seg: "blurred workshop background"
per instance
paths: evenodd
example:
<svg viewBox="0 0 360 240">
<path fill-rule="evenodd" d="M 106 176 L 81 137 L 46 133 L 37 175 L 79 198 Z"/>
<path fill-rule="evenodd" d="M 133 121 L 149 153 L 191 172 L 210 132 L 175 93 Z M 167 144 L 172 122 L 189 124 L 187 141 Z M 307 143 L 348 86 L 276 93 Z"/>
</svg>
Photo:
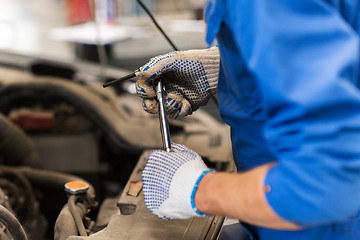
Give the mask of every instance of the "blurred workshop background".
<svg viewBox="0 0 360 240">
<path fill-rule="evenodd" d="M 95 47 L 97 43 L 102 45 L 106 53 L 106 64 L 133 70 L 143 64 L 150 58 L 156 55 L 169 52 L 173 50 L 135 0 L 95 0 L 96 11 L 92 2 L 88 0 L 1 0 L 0 5 L 0 50 L 15 53 L 72 61 L 79 59 L 94 61 L 99 61 L 99 55 Z M 156 17 L 159 23 L 178 48 L 182 50 L 193 48 L 202 48 L 206 47 L 204 39 L 205 24 L 202 20 L 202 11 L 205 0 L 143 0 L 146 5 Z"/>
</svg>

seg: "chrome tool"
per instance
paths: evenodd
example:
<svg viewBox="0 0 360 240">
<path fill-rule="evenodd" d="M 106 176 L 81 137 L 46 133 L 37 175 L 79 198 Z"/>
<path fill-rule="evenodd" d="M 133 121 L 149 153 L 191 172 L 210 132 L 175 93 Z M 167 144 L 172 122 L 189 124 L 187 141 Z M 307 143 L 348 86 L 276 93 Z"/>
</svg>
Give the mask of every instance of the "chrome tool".
<svg viewBox="0 0 360 240">
<path fill-rule="evenodd" d="M 163 147 L 165 151 L 170 152 L 171 150 L 170 132 L 169 129 L 167 118 L 164 106 L 164 91 L 161 79 L 158 79 L 157 83 L 156 84 L 156 94 L 159 105 L 159 116 L 161 135 L 162 135 Z"/>
</svg>

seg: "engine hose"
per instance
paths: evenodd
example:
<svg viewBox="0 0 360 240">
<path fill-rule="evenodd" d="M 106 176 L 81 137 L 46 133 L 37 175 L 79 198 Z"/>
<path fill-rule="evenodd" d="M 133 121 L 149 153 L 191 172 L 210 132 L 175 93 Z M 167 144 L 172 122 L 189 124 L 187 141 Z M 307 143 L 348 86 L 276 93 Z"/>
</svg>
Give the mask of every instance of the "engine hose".
<svg viewBox="0 0 360 240">
<path fill-rule="evenodd" d="M 79 234 L 81 235 L 79 236 L 87 236 L 87 233 L 85 227 L 83 223 L 82 218 L 78 211 L 76 209 L 76 203 L 77 197 L 74 195 L 73 195 L 69 197 L 68 202 L 68 206 L 70 211 L 72 215 L 76 226 Z"/>
<path fill-rule="evenodd" d="M 72 214 L 69 209 L 69 205 L 68 204 L 63 207 L 56 221 L 54 229 L 54 240 L 64 240 L 68 239 L 69 236 L 77 236 L 78 234 L 78 230 Z M 78 203 L 75 208 L 78 214 L 80 215 L 81 219 L 85 216 L 87 207 L 82 203 Z"/>
<path fill-rule="evenodd" d="M 3 189 L 0 188 L 0 205 L 4 205 L 3 206 L 11 211 L 12 211 L 12 209 L 9 202 L 8 196 L 6 195 L 5 194 L 3 190 Z"/>
<path fill-rule="evenodd" d="M 32 186 L 30 182 L 27 177 L 18 170 L 18 167 L 10 167 L 0 166 L 0 176 L 5 178 L 0 178 L 0 187 L 8 190 L 10 206 L 13 211 L 15 215 L 24 227 L 28 232 L 29 237 L 40 236 L 36 235 L 42 231 L 34 231 L 33 226 L 40 220 L 40 212 L 38 203 L 36 200 Z"/>
<path fill-rule="evenodd" d="M 84 180 L 79 177 L 73 175 L 46 170 L 29 168 L 30 167 L 16 167 L 16 168 L 4 166 L 0 166 L 0 171 L 3 169 L 15 169 L 25 176 L 33 185 L 40 186 L 44 186 L 60 188 L 64 188 L 65 183 L 72 181 L 81 181 L 85 182 L 89 185 L 89 189 L 87 192 L 87 199 L 91 205 L 95 204 L 95 189 L 91 184 Z"/>
<path fill-rule="evenodd" d="M 30 138 L 18 127 L 14 124 L 6 117 L 2 114 L 0 114 L 0 153 L 4 158 L 6 164 L 13 165 L 23 165 L 30 166 L 36 168 L 41 167 L 41 163 L 40 158 L 34 145 Z"/>
<path fill-rule="evenodd" d="M 28 207 L 35 201 L 35 198 L 33 194 L 33 190 L 31 185 L 28 179 L 19 171 L 18 172 L 18 168 L 10 167 L 0 166 L 0 176 L 3 176 L 8 178 L 12 180 L 12 181 L 17 180 L 21 185 L 21 189 L 24 191 L 20 194 L 23 194 L 26 200 L 23 204 L 19 204 L 18 206 L 14 206 L 14 210 L 17 212 L 18 211 L 22 211 L 29 208 Z"/>
<path fill-rule="evenodd" d="M 8 230 L 10 232 L 13 239 L 14 240 L 26 240 L 28 239 L 26 234 L 22 226 L 13 214 L 7 209 L 4 206 L 0 205 L 0 222 L 3 223 Z"/>
<path fill-rule="evenodd" d="M 15 211 L 19 210 L 20 205 L 22 208 L 26 200 L 26 198 L 21 196 L 23 195 L 22 194 L 20 189 L 17 185 L 10 181 L 6 179 L 1 179 L 0 177 L 0 188 L 6 190 L 7 194 L 7 195 L 11 196 L 8 200 Z M 0 203 L 2 206 L 3 204 Z"/>
</svg>

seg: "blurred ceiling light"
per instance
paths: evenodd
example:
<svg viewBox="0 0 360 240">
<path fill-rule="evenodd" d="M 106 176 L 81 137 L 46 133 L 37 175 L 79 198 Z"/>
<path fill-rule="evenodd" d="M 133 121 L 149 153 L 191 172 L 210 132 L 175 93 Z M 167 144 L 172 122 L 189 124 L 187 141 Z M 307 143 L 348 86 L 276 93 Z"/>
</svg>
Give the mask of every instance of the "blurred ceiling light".
<svg viewBox="0 0 360 240">
<path fill-rule="evenodd" d="M 0 46 L 1 48 L 8 47 L 12 44 L 14 37 L 14 33 L 10 23 L 2 22 L 0 22 Z"/>
</svg>

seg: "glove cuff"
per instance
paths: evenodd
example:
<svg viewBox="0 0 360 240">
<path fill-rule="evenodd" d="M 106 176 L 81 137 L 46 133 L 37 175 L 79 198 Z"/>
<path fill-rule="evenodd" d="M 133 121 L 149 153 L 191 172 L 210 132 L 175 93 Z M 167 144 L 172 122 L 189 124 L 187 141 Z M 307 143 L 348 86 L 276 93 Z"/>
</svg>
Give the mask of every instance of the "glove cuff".
<svg viewBox="0 0 360 240">
<path fill-rule="evenodd" d="M 195 195 L 198 188 L 198 186 L 200 182 L 205 175 L 210 172 L 214 172 L 214 171 L 209 169 L 204 171 L 203 172 L 199 177 L 196 182 L 191 194 L 191 206 L 195 213 L 199 215 L 200 216 L 210 216 L 209 214 L 203 213 L 198 210 L 195 204 Z"/>
<path fill-rule="evenodd" d="M 213 96 L 216 95 L 219 75 L 220 61 L 220 55 L 218 47 L 215 46 L 208 49 L 201 55 L 200 60 L 203 64 L 206 74 L 207 80 L 209 84 L 209 88 Z"/>
<path fill-rule="evenodd" d="M 213 97 L 214 96 L 217 94 L 218 78 L 208 78 L 209 86 L 209 88 Z"/>
</svg>

